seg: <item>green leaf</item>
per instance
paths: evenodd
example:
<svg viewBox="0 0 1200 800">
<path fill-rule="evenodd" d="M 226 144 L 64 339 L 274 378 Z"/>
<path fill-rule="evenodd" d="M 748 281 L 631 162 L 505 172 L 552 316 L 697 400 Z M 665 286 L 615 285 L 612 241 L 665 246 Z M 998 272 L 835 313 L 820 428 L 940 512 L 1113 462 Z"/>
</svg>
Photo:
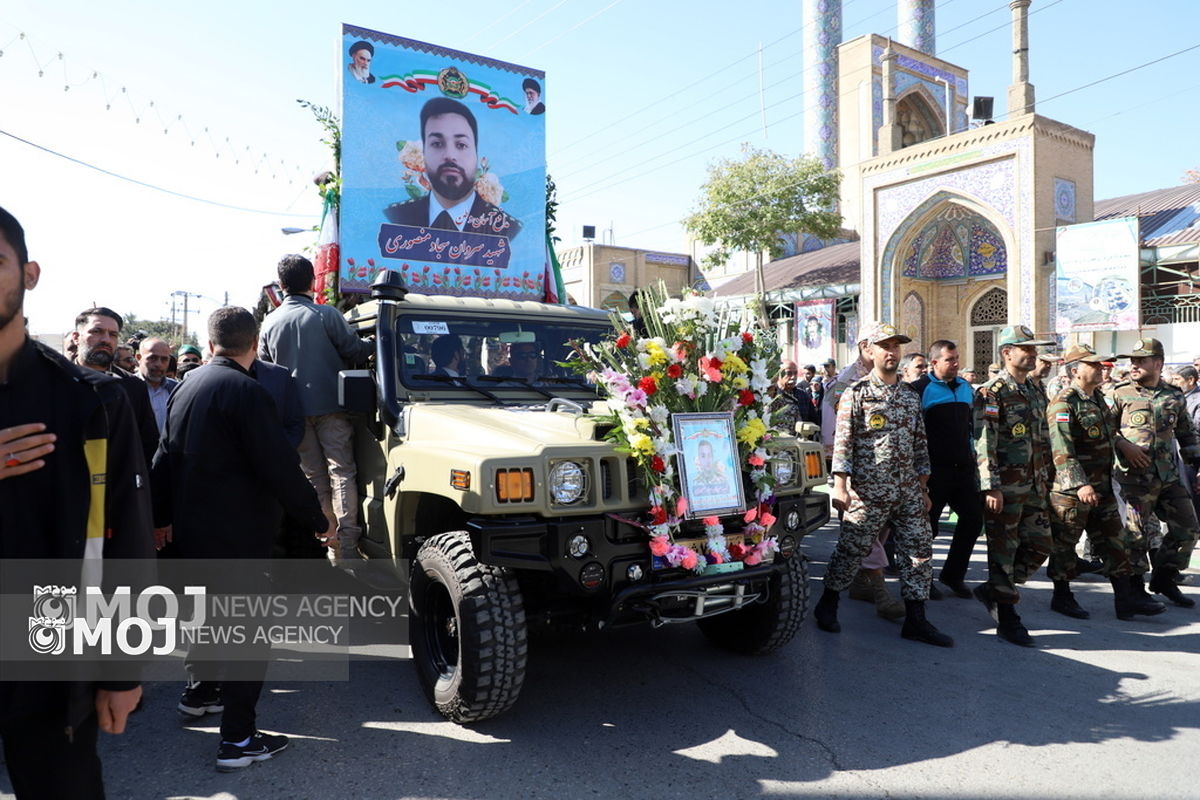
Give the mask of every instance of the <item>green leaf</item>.
<svg viewBox="0 0 1200 800">
<path fill-rule="evenodd" d="M 414 200 L 418 199 L 424 195 L 425 191 L 417 184 L 409 183 L 405 187 L 410 198 Z"/>
</svg>

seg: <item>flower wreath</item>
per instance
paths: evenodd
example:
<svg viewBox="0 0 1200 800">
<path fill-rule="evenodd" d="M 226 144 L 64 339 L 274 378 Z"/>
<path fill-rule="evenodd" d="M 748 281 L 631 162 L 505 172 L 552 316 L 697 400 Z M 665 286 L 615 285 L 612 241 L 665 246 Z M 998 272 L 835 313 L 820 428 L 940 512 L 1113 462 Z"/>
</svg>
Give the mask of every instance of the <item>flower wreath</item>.
<svg viewBox="0 0 1200 800">
<path fill-rule="evenodd" d="M 592 416 L 611 427 L 606 438 L 634 459 L 651 503 L 647 525 L 651 553 L 673 566 L 703 572 L 711 565 L 741 562 L 748 566 L 771 561 L 778 548 L 776 539 L 766 535 L 774 522 L 774 479 L 767 468 L 767 443 L 776 433 L 771 429 L 768 368 L 779 359 L 773 335 L 750 324 L 751 314 L 717 307 L 711 299 L 694 293 L 671 299 L 662 285 L 639 292 L 642 323 L 627 323 L 614 311 L 615 334 L 599 344 L 577 343 L 576 369 L 589 375 L 605 398 L 607 411 Z M 673 439 L 671 414 L 690 412 L 733 412 L 741 473 L 752 487 L 750 508 L 743 514 L 742 538 L 728 536 L 719 517 L 704 517 L 706 539 L 700 551 L 676 542 L 688 509 L 674 461 L 682 452 Z"/>
</svg>

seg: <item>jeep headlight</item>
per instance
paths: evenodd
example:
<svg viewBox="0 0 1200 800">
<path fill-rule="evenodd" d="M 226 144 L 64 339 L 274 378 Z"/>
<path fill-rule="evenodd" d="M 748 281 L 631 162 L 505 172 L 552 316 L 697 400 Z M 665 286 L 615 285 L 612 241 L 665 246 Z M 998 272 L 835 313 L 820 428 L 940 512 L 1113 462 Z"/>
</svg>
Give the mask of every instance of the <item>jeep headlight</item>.
<svg viewBox="0 0 1200 800">
<path fill-rule="evenodd" d="M 584 497 L 587 489 L 587 473 L 581 464 L 573 461 L 560 461 L 552 464 L 548 478 L 548 489 L 553 503 L 557 505 L 569 505 L 577 502 Z"/>
<path fill-rule="evenodd" d="M 778 451 L 771 457 L 772 471 L 779 485 L 785 485 L 790 484 L 795 480 L 796 474 L 796 461 L 791 451 Z"/>
</svg>

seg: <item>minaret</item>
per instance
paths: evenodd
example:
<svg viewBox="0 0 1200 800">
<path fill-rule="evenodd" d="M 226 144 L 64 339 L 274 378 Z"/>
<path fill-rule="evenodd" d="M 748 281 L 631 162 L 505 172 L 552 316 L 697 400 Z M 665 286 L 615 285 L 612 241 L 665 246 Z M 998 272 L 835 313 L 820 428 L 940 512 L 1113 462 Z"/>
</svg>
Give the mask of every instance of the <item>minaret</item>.
<svg viewBox="0 0 1200 800">
<path fill-rule="evenodd" d="M 804 130 L 804 149 L 806 153 L 817 157 L 828 170 L 838 167 L 837 143 L 838 139 L 838 73 L 837 48 L 842 39 L 842 0 L 803 0 L 802 12 L 804 31 L 803 58 L 803 102 L 805 107 Z"/>
<path fill-rule="evenodd" d="M 936 55 L 935 22 L 935 0 L 899 0 L 897 7 L 898 30 L 895 39 L 903 44 L 930 55 Z"/>
<path fill-rule="evenodd" d="M 1008 90 L 1008 116 L 1012 116 L 1034 112 L 1034 86 L 1029 82 L 1028 31 L 1028 9 L 1032 0 L 1011 0 L 1009 5 L 1012 12 L 1012 44 L 1013 50 L 1012 73 L 1012 83 Z"/>
</svg>

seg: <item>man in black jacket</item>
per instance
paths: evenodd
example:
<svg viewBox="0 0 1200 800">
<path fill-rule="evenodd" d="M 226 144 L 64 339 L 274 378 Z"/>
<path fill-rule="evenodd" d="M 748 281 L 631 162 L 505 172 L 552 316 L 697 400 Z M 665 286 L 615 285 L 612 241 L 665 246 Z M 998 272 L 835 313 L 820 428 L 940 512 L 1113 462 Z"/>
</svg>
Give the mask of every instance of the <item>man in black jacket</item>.
<svg viewBox="0 0 1200 800">
<path fill-rule="evenodd" d="M 28 259 L 23 230 L 13 216 L 0 207 L 0 559 L 76 559 L 85 563 L 102 558 L 153 558 L 153 549 L 146 468 L 128 400 L 116 380 L 95 371 L 81 369 L 26 336 L 23 308 L 24 291 L 35 288 L 41 269 Z M 142 694 L 138 683 L 75 683 L 41 681 L 0 683 L 0 732 L 9 776 L 17 798 L 104 798 L 100 761 L 96 752 L 97 730 L 120 734 Z M 15 594 L 18 587 L 8 584 L 4 593 Z"/>
<path fill-rule="evenodd" d="M 983 510 L 976 475 L 976 459 L 973 444 L 973 387 L 958 376 L 959 356 L 955 343 L 939 339 L 931 345 L 929 353 L 930 372 L 910 384 L 921 396 L 921 405 L 928 437 L 931 471 L 928 487 L 931 504 L 930 521 L 936 538 L 941 513 L 948 504 L 958 517 L 949 552 L 938 580 L 960 597 L 969 598 L 971 594 L 964 582 L 970 558 L 982 528 Z"/>
<path fill-rule="evenodd" d="M 257 323 L 247 310 L 228 306 L 213 313 L 207 330 L 214 355 L 208 364 L 194 371 L 169 398 L 166 429 L 153 465 L 155 524 L 173 524 L 173 535 L 180 557 L 192 559 L 269 559 L 282 510 L 314 531 L 323 533 L 329 528 L 314 490 L 301 470 L 297 450 L 287 439 L 273 400 L 264 387 L 249 374 L 257 349 Z M 180 702 L 180 711 L 196 716 L 222 711 L 221 740 L 216 767 L 225 772 L 267 759 L 287 746 L 287 738 L 257 731 L 255 708 L 261 689 L 270 645 L 252 659 L 254 667 L 242 662 L 239 677 L 253 676 L 258 679 L 228 680 L 220 658 L 194 645 L 188 657 L 201 681 L 189 685 Z"/>
<path fill-rule="evenodd" d="M 69 336 L 76 347 L 76 363 L 81 366 L 116 377 L 129 398 L 140 436 L 145 463 L 149 465 L 158 446 L 159 429 L 145 383 L 136 376 L 115 365 L 114 359 L 123 323 L 123 318 L 109 307 L 96 307 L 84 310 L 75 318 L 75 328 Z"/>
</svg>

